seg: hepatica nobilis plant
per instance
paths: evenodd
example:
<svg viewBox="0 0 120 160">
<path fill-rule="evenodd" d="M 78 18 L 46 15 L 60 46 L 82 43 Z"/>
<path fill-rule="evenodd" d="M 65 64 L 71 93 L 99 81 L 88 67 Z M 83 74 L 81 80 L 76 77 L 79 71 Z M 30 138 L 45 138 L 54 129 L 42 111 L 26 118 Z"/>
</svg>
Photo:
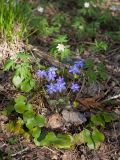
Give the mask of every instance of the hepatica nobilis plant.
<svg viewBox="0 0 120 160">
<path fill-rule="evenodd" d="M 68 84 L 67 79 L 65 82 L 65 79 L 63 75 L 62 76 L 57 73 L 58 69 L 55 67 L 54 66 L 49 68 L 46 70 L 37 70 L 36 73 L 38 77 L 42 79 L 46 82 L 45 87 L 48 93 L 51 94 L 57 93 L 61 93 L 67 90 L 67 89 L 71 89 L 73 93 L 74 92 L 78 92 L 80 88 L 80 87 L 79 83 L 77 83 L 74 77 L 77 76 L 79 76 L 81 72 L 81 70 L 84 66 L 84 60 L 80 59 L 80 60 L 75 61 L 73 65 L 69 67 L 68 71 L 67 69 L 68 74 L 72 74 L 73 76 L 73 81 L 69 83 Z"/>
</svg>

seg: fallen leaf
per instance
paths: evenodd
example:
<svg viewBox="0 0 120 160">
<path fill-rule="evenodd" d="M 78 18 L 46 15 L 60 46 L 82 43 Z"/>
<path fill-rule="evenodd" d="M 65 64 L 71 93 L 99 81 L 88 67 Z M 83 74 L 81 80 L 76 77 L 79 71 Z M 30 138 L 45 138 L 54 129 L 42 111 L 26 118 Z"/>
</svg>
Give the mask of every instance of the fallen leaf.
<svg viewBox="0 0 120 160">
<path fill-rule="evenodd" d="M 63 121 L 62 117 L 58 114 L 54 114 L 52 115 L 48 118 L 47 128 L 48 127 L 49 127 L 53 129 L 60 128 L 63 126 Z"/>
<path fill-rule="evenodd" d="M 74 111 L 63 110 L 62 113 L 63 119 L 67 122 L 73 123 L 76 124 L 81 124 L 87 121 L 86 117 L 82 114 L 82 113 Z"/>
<path fill-rule="evenodd" d="M 8 117 L 3 115 L 0 115 L 0 121 L 2 121 L 6 122 L 8 119 Z"/>
<path fill-rule="evenodd" d="M 78 101 L 84 106 L 88 108 L 93 107 L 91 108 L 96 108 L 101 106 L 102 105 L 98 102 L 97 101 L 98 97 L 92 98 L 94 97 L 90 98 L 80 98 L 76 100 Z"/>
</svg>

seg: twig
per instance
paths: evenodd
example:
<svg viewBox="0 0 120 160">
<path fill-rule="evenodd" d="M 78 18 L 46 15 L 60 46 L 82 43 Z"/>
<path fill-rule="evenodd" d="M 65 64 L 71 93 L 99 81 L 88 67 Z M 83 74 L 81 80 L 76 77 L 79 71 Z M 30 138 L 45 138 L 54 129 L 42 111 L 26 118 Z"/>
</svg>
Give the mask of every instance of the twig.
<svg viewBox="0 0 120 160">
<path fill-rule="evenodd" d="M 46 146 L 41 147 L 44 148 L 52 152 L 53 153 L 55 153 L 55 151 Z"/>
<path fill-rule="evenodd" d="M 85 83 L 85 79 L 84 77 L 81 88 L 78 93 L 75 99 L 75 102 L 79 97 L 79 95 L 82 91 L 84 87 Z"/>
<path fill-rule="evenodd" d="M 107 99 L 106 99 L 101 102 L 105 102 L 111 100 L 116 99 L 120 97 L 120 94 L 116 95 Z"/>
<path fill-rule="evenodd" d="M 11 155 L 13 157 L 17 156 L 15 155 L 20 155 L 24 152 L 28 151 L 30 149 L 27 147 L 22 150 L 16 153 Z"/>
<path fill-rule="evenodd" d="M 0 145 L 0 149 L 1 149 L 6 146 L 8 145 L 5 143 L 1 146 Z"/>
<path fill-rule="evenodd" d="M 119 150 L 119 148 L 115 148 L 117 149 L 114 149 L 110 151 L 103 153 L 103 155 L 106 155 Z"/>
<path fill-rule="evenodd" d="M 116 48 L 112 50 L 111 49 L 108 53 L 107 51 L 108 56 L 107 54 L 106 58 L 110 58 L 111 56 L 115 55 L 120 48 L 119 46 L 118 48 Z"/>
</svg>

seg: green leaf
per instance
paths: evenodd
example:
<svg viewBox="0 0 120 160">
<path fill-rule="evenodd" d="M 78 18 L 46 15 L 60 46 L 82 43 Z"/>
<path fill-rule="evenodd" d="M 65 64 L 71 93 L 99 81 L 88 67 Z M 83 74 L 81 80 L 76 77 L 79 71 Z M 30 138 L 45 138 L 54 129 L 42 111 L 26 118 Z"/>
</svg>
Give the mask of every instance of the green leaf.
<svg viewBox="0 0 120 160">
<path fill-rule="evenodd" d="M 95 144 L 98 142 L 103 142 L 105 138 L 103 134 L 96 128 L 94 128 L 92 134 L 92 138 Z"/>
<path fill-rule="evenodd" d="M 71 147 L 73 140 L 72 136 L 68 134 L 59 134 L 58 133 L 57 138 L 54 142 L 53 145 L 58 148 L 63 149 L 67 149 Z"/>
<path fill-rule="evenodd" d="M 79 132 L 78 134 L 74 134 L 73 137 L 74 140 L 74 144 L 78 144 L 81 143 L 81 137 Z"/>
<path fill-rule="evenodd" d="M 14 109 L 15 107 L 16 112 L 20 113 L 24 113 L 28 108 L 27 106 L 26 108 L 26 97 L 25 97 L 21 95 L 15 99 L 16 105 L 15 103 Z"/>
<path fill-rule="evenodd" d="M 86 143 L 90 141 L 91 139 L 91 134 L 89 130 L 88 129 L 84 129 L 84 130 L 80 132 L 80 137 L 81 143 Z"/>
<path fill-rule="evenodd" d="M 69 40 L 67 40 L 67 36 L 65 35 L 59 35 L 54 39 L 53 44 L 65 43 Z"/>
<path fill-rule="evenodd" d="M 17 58 L 19 58 L 24 61 L 28 61 L 30 57 L 31 58 L 32 57 L 28 54 L 24 53 L 18 53 L 17 56 Z"/>
<path fill-rule="evenodd" d="M 35 117 L 35 113 L 32 111 L 27 111 L 23 113 L 23 120 L 26 122 L 28 122 L 26 121 Z"/>
<path fill-rule="evenodd" d="M 111 122 L 111 117 L 110 113 L 105 112 L 101 115 L 103 115 L 105 122 Z"/>
<path fill-rule="evenodd" d="M 31 111 L 32 111 L 32 105 L 28 103 L 26 106 L 26 110 Z"/>
<path fill-rule="evenodd" d="M 105 125 L 105 121 L 103 120 L 101 115 L 99 114 L 95 114 L 97 115 L 93 115 L 91 116 L 91 120 L 96 126 L 100 126 L 99 125 L 103 127 L 104 129 Z"/>
<path fill-rule="evenodd" d="M 111 121 L 114 121 L 118 119 L 118 117 L 116 113 L 112 112 L 111 114 L 110 112 Z"/>
<path fill-rule="evenodd" d="M 42 127 L 45 125 L 45 117 L 42 115 L 38 115 L 35 117 L 37 126 Z"/>
<path fill-rule="evenodd" d="M 89 70 L 85 72 L 85 74 L 88 78 L 90 82 L 95 82 L 97 79 L 97 75 L 95 71 L 89 69 Z"/>
<path fill-rule="evenodd" d="M 102 80 L 106 80 L 107 79 L 107 75 L 105 67 L 106 66 L 102 63 L 98 63 L 97 65 L 97 69 L 99 76 Z"/>
<path fill-rule="evenodd" d="M 14 107 L 17 113 L 24 113 L 26 110 L 26 105 L 24 103 L 20 103 L 18 104 L 19 103 L 15 104 L 15 106 Z"/>
<path fill-rule="evenodd" d="M 4 65 L 3 69 L 4 67 L 4 71 L 10 70 L 9 69 L 14 67 L 14 61 L 10 59 L 8 59 Z"/>
<path fill-rule="evenodd" d="M 48 132 L 44 139 L 41 141 L 41 145 L 44 146 L 52 145 L 57 139 L 57 138 L 54 132 Z"/>
<path fill-rule="evenodd" d="M 21 86 L 21 90 L 24 92 L 29 92 L 31 90 L 31 86 L 30 85 L 29 80 L 26 80 L 22 82 Z"/>
<path fill-rule="evenodd" d="M 26 123 L 26 127 L 31 130 L 32 129 L 35 127 L 36 127 L 36 121 L 34 117 L 29 119 L 28 119 Z"/>
<path fill-rule="evenodd" d="M 7 115 L 7 116 L 11 114 L 14 110 L 14 106 L 15 105 L 11 104 L 7 107 L 5 107 L 2 113 L 4 114 L 2 115 Z"/>
<path fill-rule="evenodd" d="M 17 75 L 14 76 L 12 81 L 15 86 L 18 87 L 19 87 L 21 83 L 23 80 L 24 79 L 19 76 L 15 76 Z"/>
<path fill-rule="evenodd" d="M 91 138 L 90 140 L 87 144 L 87 146 L 91 149 L 95 149 L 95 145 L 93 141 L 92 140 Z"/>
<path fill-rule="evenodd" d="M 116 113 L 112 112 L 111 113 L 103 112 L 103 114 L 102 115 L 106 123 L 107 122 L 111 122 L 117 120 L 117 118 L 118 118 Z"/>
<path fill-rule="evenodd" d="M 22 77 L 27 78 L 31 78 L 30 67 L 29 63 L 25 62 L 27 63 L 23 63 L 21 66 L 21 74 L 20 72 L 21 76 Z"/>
<path fill-rule="evenodd" d="M 32 128 L 38 126 L 39 127 L 43 127 L 45 124 L 45 120 L 44 116 L 40 115 L 35 116 L 35 113 L 31 111 L 28 111 L 23 114 L 23 119 L 26 123 L 27 128 L 31 130 Z"/>
<path fill-rule="evenodd" d="M 37 139 L 40 135 L 41 131 L 41 128 L 36 127 L 32 129 L 32 136 Z"/>
<path fill-rule="evenodd" d="M 26 103 L 24 102 L 28 99 L 24 96 L 22 95 L 20 95 L 16 98 L 15 99 L 15 103 L 19 103 L 17 104 L 22 103 Z"/>
<path fill-rule="evenodd" d="M 36 146 L 40 146 L 41 144 L 42 143 L 38 141 L 38 138 L 34 138 L 33 140 Z"/>
<path fill-rule="evenodd" d="M 80 135 L 79 139 L 81 142 L 82 143 L 87 143 L 87 145 L 90 149 L 94 149 L 95 147 L 95 145 L 91 135 L 91 133 L 88 129 L 84 129 L 81 133 L 80 131 L 79 137 Z M 78 137 L 77 136 L 77 138 L 78 138 Z"/>
<path fill-rule="evenodd" d="M 92 59 L 87 59 L 85 62 L 85 67 L 89 69 L 93 69 L 94 65 L 94 64 Z"/>
<path fill-rule="evenodd" d="M 25 92 L 28 92 L 33 89 L 35 85 L 35 82 L 36 81 L 27 79 L 21 83 L 21 90 Z"/>
<path fill-rule="evenodd" d="M 30 84 L 32 90 L 35 86 L 36 82 L 34 79 L 30 79 Z"/>
</svg>

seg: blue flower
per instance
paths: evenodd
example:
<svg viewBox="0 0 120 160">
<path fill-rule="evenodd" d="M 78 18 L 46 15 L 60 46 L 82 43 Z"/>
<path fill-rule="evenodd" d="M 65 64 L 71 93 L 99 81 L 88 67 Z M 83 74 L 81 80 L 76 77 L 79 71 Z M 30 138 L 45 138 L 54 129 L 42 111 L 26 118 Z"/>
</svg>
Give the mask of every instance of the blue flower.
<svg viewBox="0 0 120 160">
<path fill-rule="evenodd" d="M 53 74 L 55 74 L 57 69 L 56 67 L 50 67 L 48 71 L 49 72 Z"/>
<path fill-rule="evenodd" d="M 40 70 L 36 71 L 37 76 L 41 78 L 48 76 L 47 75 L 46 71 L 44 70 Z"/>
<path fill-rule="evenodd" d="M 78 67 L 83 68 L 84 66 L 84 60 L 80 59 L 82 60 L 78 60 L 73 63 Z"/>
<path fill-rule="evenodd" d="M 57 83 L 63 83 L 64 82 L 64 78 L 62 77 L 58 77 L 60 78 L 56 79 Z"/>
<path fill-rule="evenodd" d="M 48 72 L 47 76 L 47 80 L 50 81 L 54 81 L 56 77 L 56 74 L 51 72 Z"/>
<path fill-rule="evenodd" d="M 66 82 L 65 84 L 64 80 L 60 81 L 56 81 L 58 82 L 56 84 L 55 82 L 56 90 L 59 91 L 60 93 L 67 88 L 65 86 Z"/>
<path fill-rule="evenodd" d="M 75 65 L 71 66 L 70 67 L 69 72 L 75 74 L 80 73 L 80 72 L 79 68 Z"/>
<path fill-rule="evenodd" d="M 49 85 L 45 85 L 47 86 L 47 90 L 49 94 L 54 94 L 52 93 L 56 92 L 56 88 L 55 84 L 51 83 Z"/>
<path fill-rule="evenodd" d="M 73 82 L 71 88 L 73 92 L 79 91 L 80 86 L 78 84 L 74 83 Z"/>
<path fill-rule="evenodd" d="M 57 68 L 53 67 L 50 67 L 47 73 L 47 80 L 49 81 L 53 80 L 51 81 L 54 81 L 56 77 L 56 72 Z"/>
</svg>

